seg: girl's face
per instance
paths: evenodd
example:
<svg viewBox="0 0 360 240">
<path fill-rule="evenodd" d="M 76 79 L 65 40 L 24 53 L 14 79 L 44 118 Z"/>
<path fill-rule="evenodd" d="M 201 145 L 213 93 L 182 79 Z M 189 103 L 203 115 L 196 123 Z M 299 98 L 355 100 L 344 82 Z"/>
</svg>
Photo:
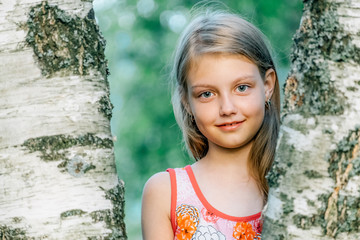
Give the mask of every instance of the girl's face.
<svg viewBox="0 0 360 240">
<path fill-rule="evenodd" d="M 261 77 L 258 67 L 247 58 L 240 55 L 230 55 L 206 54 L 199 58 L 196 62 L 190 69 L 187 85 L 188 91 L 189 110 L 194 116 L 197 126 L 203 135 L 208 139 L 210 149 L 213 145 L 224 148 L 240 148 L 249 144 L 261 126 L 264 118 L 265 110 L 265 101 L 270 98 L 275 84 L 276 76 L 274 70 L 270 69 L 265 74 L 265 82 Z"/>
</svg>

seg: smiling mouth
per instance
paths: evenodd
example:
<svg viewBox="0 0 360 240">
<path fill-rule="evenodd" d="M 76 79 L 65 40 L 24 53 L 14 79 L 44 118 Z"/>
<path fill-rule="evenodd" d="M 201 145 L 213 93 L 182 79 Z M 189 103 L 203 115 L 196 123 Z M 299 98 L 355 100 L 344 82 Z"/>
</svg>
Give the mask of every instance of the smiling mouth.
<svg viewBox="0 0 360 240">
<path fill-rule="evenodd" d="M 242 120 L 244 121 L 239 121 L 228 123 L 220 124 L 216 126 L 222 128 L 227 129 L 233 129 L 237 127 L 246 120 Z"/>
<path fill-rule="evenodd" d="M 216 126 L 220 127 L 227 126 L 225 127 L 235 126 L 245 121 L 238 121 L 240 122 L 235 122 L 220 124 Z"/>
</svg>

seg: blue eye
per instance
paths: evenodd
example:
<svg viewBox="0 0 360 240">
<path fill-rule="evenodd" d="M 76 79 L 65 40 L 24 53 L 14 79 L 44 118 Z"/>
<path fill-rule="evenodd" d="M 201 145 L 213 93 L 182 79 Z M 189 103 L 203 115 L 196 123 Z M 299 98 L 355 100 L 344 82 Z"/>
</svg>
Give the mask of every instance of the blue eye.
<svg viewBox="0 0 360 240">
<path fill-rule="evenodd" d="M 249 86 L 245 85 L 239 85 L 237 88 L 238 91 L 241 92 L 245 92 L 247 90 Z"/>
<path fill-rule="evenodd" d="M 201 92 L 200 97 L 207 98 L 209 98 L 214 94 L 208 91 L 207 91 L 202 93 Z"/>
</svg>

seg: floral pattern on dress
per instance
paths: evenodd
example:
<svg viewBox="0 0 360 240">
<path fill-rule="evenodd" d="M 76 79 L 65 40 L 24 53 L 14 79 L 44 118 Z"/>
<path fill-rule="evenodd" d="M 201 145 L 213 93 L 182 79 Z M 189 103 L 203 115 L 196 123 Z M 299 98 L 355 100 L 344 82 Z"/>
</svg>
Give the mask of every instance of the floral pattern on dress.
<svg viewBox="0 0 360 240">
<path fill-rule="evenodd" d="M 197 230 L 193 238 L 195 240 L 226 240 L 226 237 L 221 232 L 216 230 L 213 226 L 209 225 L 211 226 L 200 226 Z"/>
<path fill-rule="evenodd" d="M 201 211 L 201 213 L 203 217 L 204 220 L 209 223 L 216 223 L 216 221 L 220 218 L 217 216 L 213 213 L 209 211 L 205 208 L 204 207 Z"/>
<path fill-rule="evenodd" d="M 186 169 L 177 168 L 175 170 L 176 178 L 176 208 L 172 210 L 175 217 L 171 221 L 175 225 L 174 240 L 206 240 L 210 239 L 223 240 L 234 240 L 238 239 L 243 240 L 261 240 L 262 219 L 260 213 L 255 217 L 249 217 L 247 221 L 239 220 L 232 220 L 222 217 L 215 211 L 208 211 L 210 208 L 203 204 L 203 203 L 196 193 L 191 180 Z"/>
<path fill-rule="evenodd" d="M 176 210 L 177 222 L 178 227 L 175 234 L 176 235 L 176 239 L 183 240 L 188 240 L 192 239 L 193 236 L 196 231 L 199 224 L 200 217 L 199 216 L 199 210 L 195 207 L 189 205 L 183 204 L 179 205 Z"/>
<path fill-rule="evenodd" d="M 253 240 L 257 239 L 256 233 L 255 232 L 251 224 L 247 222 L 237 222 L 234 227 L 233 236 L 235 239 L 242 240 Z"/>
<path fill-rule="evenodd" d="M 262 231 L 262 229 L 263 223 L 261 219 L 256 219 L 253 224 L 253 225 L 255 229 L 256 233 L 261 233 Z"/>
</svg>

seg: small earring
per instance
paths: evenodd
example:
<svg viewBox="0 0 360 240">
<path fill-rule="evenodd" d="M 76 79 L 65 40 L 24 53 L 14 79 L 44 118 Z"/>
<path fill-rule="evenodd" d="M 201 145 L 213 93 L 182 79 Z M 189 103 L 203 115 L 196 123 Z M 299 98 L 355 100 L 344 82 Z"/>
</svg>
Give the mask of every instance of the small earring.
<svg viewBox="0 0 360 240">
<path fill-rule="evenodd" d="M 271 105 L 271 101 L 269 98 L 265 103 L 265 107 L 268 109 L 270 109 Z"/>
<path fill-rule="evenodd" d="M 195 120 L 193 115 L 190 115 L 191 122 L 194 122 Z"/>
</svg>

